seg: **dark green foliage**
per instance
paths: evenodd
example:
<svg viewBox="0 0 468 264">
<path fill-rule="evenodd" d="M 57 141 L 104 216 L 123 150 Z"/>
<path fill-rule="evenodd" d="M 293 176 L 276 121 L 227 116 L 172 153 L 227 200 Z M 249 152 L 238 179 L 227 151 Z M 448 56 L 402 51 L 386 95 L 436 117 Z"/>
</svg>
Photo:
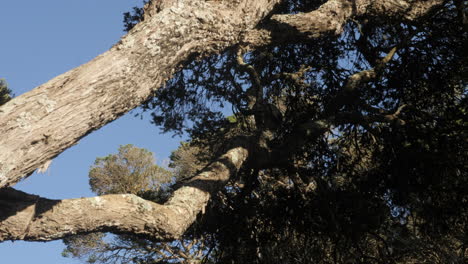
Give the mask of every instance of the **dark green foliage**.
<svg viewBox="0 0 468 264">
<path fill-rule="evenodd" d="M 275 105 L 282 115 L 275 128 L 268 127 L 269 138 L 261 139 L 267 127 L 260 127 L 260 118 L 249 105 L 249 93 L 256 84 L 237 62 L 235 50 L 200 61 L 193 62 L 176 75 L 147 105 L 153 112 L 155 123 L 163 126 L 164 131 L 187 131 L 191 137 L 212 147 L 214 141 L 226 140 L 226 130 L 233 131 L 233 120 L 243 128 L 234 135 L 251 137 L 251 144 L 281 154 L 268 157 L 279 160 L 246 169 L 213 205 L 206 232 L 216 234 L 218 245 L 212 256 L 221 263 L 463 263 L 467 261 L 468 224 L 467 125 L 466 115 L 467 59 L 467 33 L 459 22 L 457 10 L 450 2 L 445 7 L 421 22 L 408 24 L 367 18 L 348 24 L 345 33 L 339 38 L 324 37 L 311 42 L 277 47 L 267 47 L 244 55 L 245 62 L 254 67 L 261 80 L 262 101 Z M 378 72 L 378 77 L 357 87 L 348 94 L 342 91 L 350 75 L 377 66 L 379 62 L 394 46 L 398 54 Z M 321 120 L 330 126 L 328 132 L 317 135 L 298 132 L 300 126 L 310 120 Z M 253 164 L 260 159 L 263 152 L 253 147 Z M 236 117 L 227 122 L 225 116 L 232 114 L 222 106 L 229 106 Z M 242 122 L 255 115 L 257 127 Z M 287 73 L 302 73 L 299 79 Z"/>
<path fill-rule="evenodd" d="M 4 79 L 0 79 L 0 105 L 2 105 L 9 101 L 12 97 L 12 95 L 11 90 L 8 89 L 6 81 Z"/>
<path fill-rule="evenodd" d="M 163 168 L 155 164 L 153 153 L 149 152 L 148 150 L 139 148 L 130 144 L 119 147 L 119 152 L 102 158 L 97 158 L 94 164 L 91 168 L 89 174 L 91 190 L 98 195 L 124 193 L 130 193 L 138 195 L 141 193 L 156 192 L 164 192 L 164 186 L 171 182 L 171 173 Z"/>
<path fill-rule="evenodd" d="M 143 7 L 140 7 L 136 6 L 138 7 L 133 7 L 132 11 L 124 13 L 124 21 L 123 19 L 124 26 L 124 30 L 127 32 L 131 30 L 134 26 L 143 20 L 143 16 L 144 12 Z M 150 1 L 144 0 L 142 6 L 146 4 Z"/>
<path fill-rule="evenodd" d="M 89 173 L 91 190 L 99 195 L 122 193 L 130 193 L 135 194 L 145 199 L 163 203 L 168 197 L 170 193 L 170 186 L 172 182 L 172 173 L 155 164 L 153 153 L 149 152 L 148 150 L 139 148 L 132 145 L 124 145 L 119 147 L 118 153 L 109 155 L 101 158 L 97 158 Z M 77 257 L 89 263 L 113 263 L 117 262 L 126 263 L 135 258 L 141 258 L 141 250 L 136 250 L 146 246 L 150 248 L 144 252 L 144 256 L 160 249 L 158 243 L 152 243 L 146 240 L 130 236 L 117 235 L 107 240 L 104 233 L 91 233 L 93 234 L 78 235 L 63 239 L 66 247 L 62 254 L 67 257 Z M 124 255 L 118 253 L 124 249 L 128 252 Z"/>
<path fill-rule="evenodd" d="M 164 203 L 169 197 L 173 189 L 174 181 L 178 181 L 185 176 L 185 173 L 192 173 L 206 164 L 198 162 L 195 156 L 199 149 L 195 147 L 191 148 L 190 144 L 182 143 L 178 150 L 173 152 L 171 164 L 175 172 L 169 171 L 154 164 L 153 152 L 130 145 L 120 146 L 117 154 L 112 154 L 101 158 L 97 158 L 89 173 L 90 181 L 90 186 L 93 192 L 100 195 L 120 193 L 130 193 L 135 194 L 145 199 L 160 203 Z M 130 235 L 107 235 L 101 232 L 81 235 L 72 236 L 63 240 L 66 247 L 62 253 L 63 256 L 79 258 L 87 263 L 177 263 L 185 261 L 199 261 L 205 257 L 205 249 L 210 245 L 209 236 L 195 237 L 192 233 L 188 233 L 183 239 L 168 243 L 151 241 Z M 191 232 L 195 232 L 195 226 Z"/>
<path fill-rule="evenodd" d="M 187 234 L 186 238 L 203 246 L 208 263 L 360 263 L 468 263 L 468 126 L 467 113 L 468 61 L 466 11 L 460 1 L 448 1 L 445 5 L 423 20 L 411 23 L 368 17 L 360 17 L 346 25 L 345 32 L 339 37 L 325 37 L 295 44 L 266 47 L 238 56 L 238 47 L 228 50 L 223 54 L 192 62 L 174 76 L 144 107 L 152 112 L 154 124 L 161 125 L 164 132 L 188 133 L 192 141 L 182 147 L 173 156 L 174 166 L 183 174 L 193 173 L 223 150 L 234 138 L 248 141 L 251 159 L 210 205 L 207 211 Z M 277 13 L 291 13 L 312 10 L 324 1 L 286 1 L 278 8 Z M 376 77 L 346 90 L 350 76 L 372 68 L 376 69 Z M 394 48 L 395 54 L 386 64 L 381 61 Z M 183 263 L 183 260 L 166 260 L 171 263 Z M 254 68 L 250 73 L 242 62 Z M 255 73 L 261 83 L 255 83 Z M 197 164 L 196 169 L 187 164 Z M 153 263 L 147 259 L 141 263 Z"/>
</svg>

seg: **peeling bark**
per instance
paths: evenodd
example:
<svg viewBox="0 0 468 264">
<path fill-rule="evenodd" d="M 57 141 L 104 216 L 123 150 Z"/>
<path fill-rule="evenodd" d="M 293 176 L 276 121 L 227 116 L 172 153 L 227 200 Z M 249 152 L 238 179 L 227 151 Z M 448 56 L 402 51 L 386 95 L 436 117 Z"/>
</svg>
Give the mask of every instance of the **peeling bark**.
<svg viewBox="0 0 468 264">
<path fill-rule="evenodd" d="M 236 173 L 247 158 L 249 152 L 241 146 L 230 150 L 196 176 L 187 184 L 176 191 L 171 199 L 163 205 L 148 201 L 132 194 L 116 194 L 87 198 L 60 200 L 51 200 L 28 194 L 10 188 L 0 189 L 0 221 L 0 241 L 9 240 L 22 240 L 45 241 L 57 239 L 76 234 L 102 231 L 106 232 L 134 234 L 158 240 L 171 240 L 178 239 L 195 220 L 198 214 L 204 210 L 212 195 L 226 184 L 232 174 Z"/>
</svg>

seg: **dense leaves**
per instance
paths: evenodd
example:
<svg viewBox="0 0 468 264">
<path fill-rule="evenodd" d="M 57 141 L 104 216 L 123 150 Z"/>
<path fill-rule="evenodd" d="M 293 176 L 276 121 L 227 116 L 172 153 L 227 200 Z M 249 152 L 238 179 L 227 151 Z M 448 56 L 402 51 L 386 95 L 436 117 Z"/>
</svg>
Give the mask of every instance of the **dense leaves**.
<svg viewBox="0 0 468 264">
<path fill-rule="evenodd" d="M 126 193 L 139 194 L 148 191 L 160 191 L 164 184 L 171 182 L 171 175 L 169 172 L 155 164 L 155 161 L 152 153 L 144 149 L 138 148 L 132 145 L 124 145 L 119 148 L 118 154 L 113 155 L 109 155 L 103 158 L 97 158 L 94 165 L 91 168 L 89 174 L 91 190 L 97 194 L 101 195 L 106 194 Z"/>
<path fill-rule="evenodd" d="M 175 181 L 179 182 L 186 178 L 188 174 L 192 174 L 207 164 L 196 158 L 199 148 L 191 146 L 187 143 L 182 143 L 178 150 L 172 153 L 170 166 L 174 171 L 167 170 L 155 164 L 153 154 L 147 150 L 130 145 L 120 146 L 117 154 L 112 154 L 101 158 L 97 158 L 89 173 L 90 181 L 90 186 L 93 192 L 100 195 L 122 193 L 130 193 L 135 194 L 145 199 L 161 203 L 165 201 L 173 189 L 173 185 Z M 183 239 L 172 242 L 156 242 L 130 235 L 107 235 L 103 233 L 92 233 L 90 234 L 72 236 L 63 240 L 66 246 L 62 254 L 66 257 L 76 257 L 88 263 L 167 263 L 195 261 L 204 259 L 206 254 L 206 247 L 210 246 L 208 238 L 201 239 L 189 233 Z"/>
<path fill-rule="evenodd" d="M 187 235 L 187 239 L 200 247 L 205 257 L 196 259 L 220 263 L 465 263 L 468 259 L 468 132 L 467 107 L 468 63 L 466 7 L 462 1 L 447 1 L 445 5 L 417 22 L 394 21 L 373 17 L 360 17 L 346 25 L 345 32 L 338 37 L 328 36 L 306 42 L 249 50 L 241 46 L 228 50 L 223 54 L 192 62 L 179 72 L 144 107 L 152 112 L 154 123 L 161 126 L 164 132 L 187 133 L 193 141 L 182 146 L 172 157 L 177 174 L 189 175 L 202 167 L 218 151 L 235 139 L 247 140 L 252 154 L 248 164 L 219 195 Z M 291 13 L 316 9 L 323 1 L 286 1 L 276 12 Z M 189 263 L 187 259 L 163 258 L 162 262 L 140 258 L 134 263 Z M 366 73 L 371 73 L 369 79 L 358 79 Z"/>
<path fill-rule="evenodd" d="M 6 81 L 4 79 L 0 79 L 0 105 L 2 105 L 9 101 L 11 98 L 12 97 L 11 90 L 8 89 Z"/>
<path fill-rule="evenodd" d="M 143 20 L 143 16 L 144 12 L 142 7 L 133 7 L 133 9 L 131 11 L 127 12 L 124 13 L 124 21 L 123 19 L 124 26 L 124 30 L 127 31 L 131 30 L 134 26 Z M 143 1 L 143 5 L 147 4 L 149 2 L 145 0 Z"/>
</svg>

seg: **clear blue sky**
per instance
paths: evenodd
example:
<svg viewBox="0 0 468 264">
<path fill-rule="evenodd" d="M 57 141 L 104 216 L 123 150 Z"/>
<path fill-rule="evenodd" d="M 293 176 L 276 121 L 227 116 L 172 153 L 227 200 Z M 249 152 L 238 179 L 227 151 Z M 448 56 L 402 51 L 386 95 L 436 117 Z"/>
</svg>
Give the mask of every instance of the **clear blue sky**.
<svg viewBox="0 0 468 264">
<path fill-rule="evenodd" d="M 35 0 L 9 1 L 4 0 L 0 6 L 0 79 L 4 77 L 16 96 L 28 91 L 54 77 L 86 62 L 110 48 L 123 34 L 123 12 L 129 11 L 133 6 L 140 5 L 141 0 L 83 0 L 77 1 L 49 0 L 39 1 Z M 161 135 L 158 128 L 150 124 L 147 118 L 143 119 L 132 117 L 137 112 L 133 112 L 82 139 L 79 144 L 64 152 L 52 162 L 49 171 L 44 174 L 34 175 L 15 186 L 21 190 L 50 198 L 59 199 L 93 196 L 88 187 L 88 170 L 95 158 L 116 152 L 120 144 L 132 144 L 152 150 L 160 163 L 166 160 L 171 151 L 177 147 L 181 138 L 172 138 L 170 134 Z M 63 264 L 82 263 L 75 260 L 61 257 L 61 252 L 64 247 L 61 241 L 44 243 L 30 242 L 8 242 L 0 243 L 0 264 L 28 264 L 32 263 Z"/>
</svg>

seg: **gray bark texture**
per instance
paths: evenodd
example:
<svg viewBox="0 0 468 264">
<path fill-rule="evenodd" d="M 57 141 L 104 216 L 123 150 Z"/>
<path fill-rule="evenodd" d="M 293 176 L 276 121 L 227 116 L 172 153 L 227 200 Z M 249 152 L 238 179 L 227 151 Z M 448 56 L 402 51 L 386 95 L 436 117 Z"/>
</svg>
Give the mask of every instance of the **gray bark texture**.
<svg viewBox="0 0 468 264">
<path fill-rule="evenodd" d="M 198 214 L 202 212 L 213 194 L 225 185 L 231 175 L 238 170 L 246 159 L 248 153 L 245 148 L 238 147 L 230 150 L 193 178 L 189 183 L 175 191 L 171 199 L 162 205 L 146 200 L 132 194 L 116 194 L 87 198 L 60 200 L 51 200 L 28 194 L 9 188 L 0 189 L 0 204 L 1 208 L 0 221 L 0 241 L 9 240 L 21 240 L 44 241 L 62 238 L 67 235 L 97 231 L 104 231 L 118 233 L 130 233 L 160 240 L 173 240 L 179 238 L 195 220 Z"/>
<path fill-rule="evenodd" d="M 268 21 L 263 21 L 281 0 L 226 0 L 216 1 L 194 0 L 161 0 L 147 5 L 144 21 L 136 26 L 108 51 L 89 62 L 57 77 L 29 92 L 15 98 L 0 108 L 0 188 L 4 187 L 0 194 L 0 240 L 47 240 L 58 239 L 71 234 L 101 231 L 139 234 L 166 240 L 179 237 L 195 220 L 196 216 L 207 204 L 211 194 L 219 190 L 232 174 L 240 168 L 248 155 L 247 150 L 241 147 L 233 148 L 186 186 L 176 191 L 170 201 L 163 206 L 129 195 L 108 195 L 100 197 L 55 201 L 22 193 L 9 188 L 66 149 L 78 143 L 79 139 L 110 122 L 144 102 L 178 70 L 191 60 L 212 54 L 220 53 L 227 48 L 239 45 L 252 47 L 289 42 L 318 37 L 324 34 L 340 34 L 346 22 L 364 15 L 377 17 L 410 20 L 418 19 L 443 3 L 443 0 L 330 0 L 313 12 L 290 15 L 273 15 Z"/>
</svg>

